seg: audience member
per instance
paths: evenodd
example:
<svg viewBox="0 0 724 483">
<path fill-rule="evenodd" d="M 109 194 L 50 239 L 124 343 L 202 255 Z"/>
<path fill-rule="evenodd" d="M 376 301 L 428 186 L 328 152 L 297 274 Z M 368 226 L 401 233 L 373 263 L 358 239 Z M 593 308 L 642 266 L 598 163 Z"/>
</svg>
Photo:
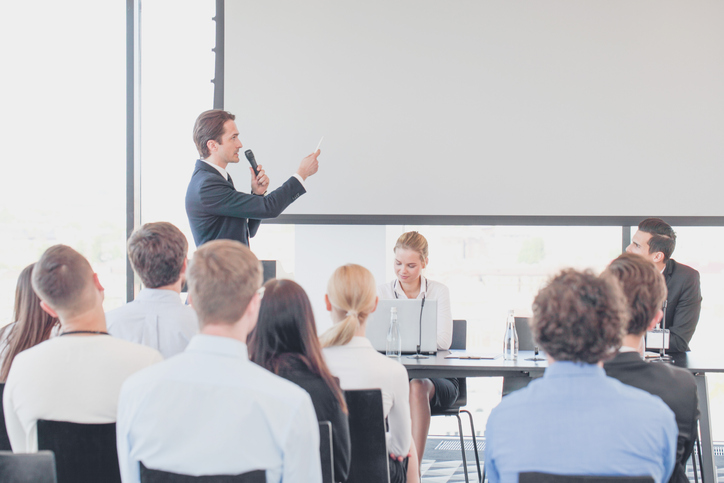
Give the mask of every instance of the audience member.
<svg viewBox="0 0 724 483">
<path fill-rule="evenodd" d="M 616 476 L 652 476 L 656 483 L 668 481 L 675 463 L 677 428 L 673 413 L 659 398 L 606 376 L 601 363 L 614 354 L 621 344 L 628 317 L 626 302 L 618 283 L 610 276 L 595 277 L 592 273 L 566 270 L 554 278 L 536 296 L 533 307 L 533 330 L 535 339 L 548 356 L 549 364 L 543 377 L 532 382 L 525 388 L 508 395 L 491 413 L 486 426 L 485 466 L 491 482 L 517 482 L 520 472 L 536 471 L 558 474 Z"/>
<path fill-rule="evenodd" d="M 663 277 L 649 261 L 640 255 L 625 253 L 612 262 L 603 273 L 612 275 L 620 281 L 631 312 L 631 317 L 623 344 L 615 357 L 604 364 L 607 375 L 615 378 L 626 384 L 642 389 L 661 398 L 674 412 L 678 426 L 678 436 L 676 465 L 670 481 L 674 483 L 688 483 L 685 468 L 686 462 L 691 454 L 696 437 L 698 416 L 698 398 L 695 378 L 689 371 L 666 364 L 648 363 L 643 358 L 643 340 L 647 330 L 654 328 L 660 321 L 663 315 L 661 308 L 663 302 L 666 298 L 666 286 Z"/>
<path fill-rule="evenodd" d="M 688 266 L 677 262 L 671 258 L 676 245 L 676 234 L 669 224 L 658 218 L 647 218 L 640 223 L 637 231 L 632 238 L 631 244 L 627 247 L 626 252 L 641 255 L 653 262 L 656 267 L 664 276 L 668 292 L 666 312 L 663 327 L 670 330 L 669 352 L 684 352 L 690 350 L 689 343 L 694 333 L 699 320 L 702 302 L 699 272 Z"/>
<path fill-rule="evenodd" d="M 349 471 L 351 451 L 348 420 L 345 400 L 337 379 L 332 376 L 323 358 L 311 305 L 306 293 L 297 283 L 289 280 L 279 280 L 273 279 L 265 284 L 257 325 L 250 335 L 249 346 L 250 359 L 262 367 L 298 385 L 307 391 L 311 397 L 319 421 L 328 421 L 332 423 L 333 439 L 334 482 L 346 482 Z"/>
<path fill-rule="evenodd" d="M 181 301 L 180 294 L 184 283 L 187 264 L 188 243 L 182 232 L 169 222 L 146 223 L 133 232 L 128 241 L 128 256 L 134 270 L 143 283 L 144 287 L 133 301 L 121 307 L 106 313 L 108 331 L 112 336 L 151 347 L 159 351 L 166 359 L 183 351 L 191 338 L 199 332 L 198 319 L 193 309 Z"/>
<path fill-rule="evenodd" d="M 87 260 L 73 249 L 63 245 L 55 245 L 44 253 L 33 269 L 32 285 L 40 300 L 41 307 L 52 316 L 60 319 L 62 334 L 26 350 L 16 356 L 9 373 L 4 393 L 4 411 L 9 438 L 14 452 L 37 452 L 37 420 L 42 419 L 83 423 L 110 423 L 116 421 L 117 403 L 121 385 L 129 375 L 162 359 L 158 352 L 149 348 L 111 337 L 107 334 L 103 309 L 103 288 Z"/>
<path fill-rule="evenodd" d="M 425 299 L 437 301 L 437 349 L 442 350 L 449 350 L 452 340 L 453 321 L 451 311 L 449 288 L 441 283 L 427 279 L 422 274 L 422 270 L 429 264 L 427 239 L 416 231 L 405 233 L 399 237 L 394 248 L 394 269 L 396 276 L 394 280 L 378 287 L 378 294 L 381 299 Z M 419 461 L 422 460 L 429 430 L 432 409 L 446 409 L 452 407 L 459 395 L 459 382 L 457 378 L 425 378 L 410 380 L 410 406 L 412 425 L 412 434 Z"/>
<path fill-rule="evenodd" d="M 7 379 L 10 368 L 14 359 L 17 354 L 46 340 L 57 333 L 60 326 L 58 318 L 52 316 L 41 308 L 39 299 L 32 288 L 32 271 L 35 264 L 30 264 L 19 275 L 16 288 L 13 322 L 0 330 L 0 383 L 4 383 Z"/>
<path fill-rule="evenodd" d="M 382 389 L 383 411 L 388 423 L 387 448 L 391 454 L 390 467 L 390 479 L 392 483 L 407 481 L 411 483 L 419 478 L 416 451 L 412 451 L 408 377 L 406 369 L 399 363 L 376 352 L 365 335 L 367 316 L 375 310 L 378 302 L 374 278 L 368 270 L 358 265 L 350 264 L 338 268 L 329 281 L 325 298 L 326 307 L 331 314 L 334 325 L 321 336 L 324 355 L 331 371 L 339 379 L 343 390 L 368 389 Z M 406 476 L 407 466 L 412 473 Z M 409 462 L 402 455 L 410 455 Z"/>
<path fill-rule="evenodd" d="M 199 316 L 201 334 L 194 336 L 184 352 L 137 374 L 123 385 L 119 402 L 117 432 L 120 468 L 124 483 L 140 482 L 140 464 L 151 469 L 190 475 L 235 475 L 257 470 L 266 470 L 266 482 L 321 482 L 318 426 L 310 396 L 299 386 L 277 376 L 249 361 L 246 344 L 247 336 L 256 324 L 261 301 L 262 265 L 248 248 L 236 241 L 217 240 L 206 243 L 195 252 L 187 273 L 191 304 Z"/>
</svg>

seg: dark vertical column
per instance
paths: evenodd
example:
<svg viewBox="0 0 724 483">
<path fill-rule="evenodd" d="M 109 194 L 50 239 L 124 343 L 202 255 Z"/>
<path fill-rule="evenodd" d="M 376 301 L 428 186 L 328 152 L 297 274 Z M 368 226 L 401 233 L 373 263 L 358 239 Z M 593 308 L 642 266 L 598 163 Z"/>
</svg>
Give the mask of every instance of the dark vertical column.
<svg viewBox="0 0 724 483">
<path fill-rule="evenodd" d="M 216 23 L 216 35 L 215 48 L 211 50 L 215 51 L 215 77 L 212 81 L 214 84 L 214 92 L 213 109 L 224 109 L 224 47 L 225 17 L 224 12 L 225 0 L 216 0 L 216 14 L 213 19 Z"/>
<path fill-rule="evenodd" d="M 629 226 L 623 226 L 622 229 L 622 254 L 626 249 L 631 242 L 631 227 Z"/>
<path fill-rule="evenodd" d="M 137 201 L 136 192 L 136 160 L 137 156 L 136 147 L 136 139 L 137 127 L 136 123 L 137 101 L 136 69 L 137 63 L 137 41 L 140 36 L 138 30 L 139 23 L 138 19 L 140 4 L 140 0 L 126 0 L 126 88 L 127 92 L 126 115 L 126 240 L 135 228 L 136 220 Z M 131 302 L 134 298 L 134 273 L 129 260 L 126 258 L 126 300 Z"/>
</svg>

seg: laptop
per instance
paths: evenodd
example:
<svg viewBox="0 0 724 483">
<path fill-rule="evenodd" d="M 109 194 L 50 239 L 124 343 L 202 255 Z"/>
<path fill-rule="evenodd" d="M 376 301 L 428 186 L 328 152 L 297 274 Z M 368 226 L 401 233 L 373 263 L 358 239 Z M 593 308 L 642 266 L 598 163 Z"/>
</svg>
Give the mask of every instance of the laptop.
<svg viewBox="0 0 724 483">
<path fill-rule="evenodd" d="M 375 350 L 384 353 L 386 349 L 386 343 L 391 317 L 391 308 L 396 307 L 402 345 L 402 354 L 416 354 L 420 331 L 420 316 L 422 311 L 422 324 L 421 353 L 428 354 L 434 354 L 437 350 L 437 300 L 425 300 L 424 307 L 422 305 L 423 299 L 391 299 L 389 300 L 379 300 L 377 308 L 367 319 L 366 336 L 371 342 Z"/>
</svg>

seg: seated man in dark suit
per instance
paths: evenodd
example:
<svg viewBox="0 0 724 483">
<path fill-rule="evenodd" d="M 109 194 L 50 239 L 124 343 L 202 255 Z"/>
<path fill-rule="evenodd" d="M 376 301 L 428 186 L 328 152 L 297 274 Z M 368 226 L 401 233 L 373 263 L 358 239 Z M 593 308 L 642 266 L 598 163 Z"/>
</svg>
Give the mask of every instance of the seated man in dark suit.
<svg viewBox="0 0 724 483">
<path fill-rule="evenodd" d="M 521 472 L 543 472 L 557 474 L 615 476 L 652 476 L 656 483 L 667 482 L 675 465 L 677 428 L 673 412 L 659 398 L 606 376 L 601 363 L 620 347 L 628 317 L 626 302 L 619 284 L 612 276 L 597 277 L 589 272 L 565 270 L 538 293 L 533 304 L 533 330 L 535 339 L 548 356 L 549 364 L 544 376 L 531 382 L 528 386 L 509 395 L 491 412 L 486 429 L 485 465 L 491 483 L 516 483 Z"/>
<path fill-rule="evenodd" d="M 690 350 L 689 343 L 695 331 L 699 318 L 702 303 L 699 272 L 688 266 L 677 262 L 671 258 L 676 244 L 676 234 L 669 224 L 658 218 L 649 218 L 642 221 L 632 239 L 631 244 L 627 247 L 626 252 L 639 254 L 653 262 L 656 267 L 664 276 L 668 292 L 666 312 L 662 327 L 670 330 L 669 352 L 684 352 Z"/>
<path fill-rule="evenodd" d="M 691 454 L 695 440 L 699 413 L 695 378 L 689 371 L 666 364 L 646 362 L 643 358 L 643 339 L 647 331 L 655 327 L 660 321 L 663 314 L 660 308 L 666 297 L 666 287 L 663 277 L 650 262 L 641 256 L 627 253 L 620 256 L 610 264 L 604 273 L 612 275 L 620 280 L 632 314 L 627 334 L 624 338 L 623 344 L 614 358 L 603 365 L 608 375 L 615 378 L 626 384 L 639 388 L 659 397 L 674 411 L 679 431 L 677 446 L 677 461 L 670 483 L 689 483 L 685 471 L 685 464 Z"/>
<path fill-rule="evenodd" d="M 234 184 L 226 169 L 228 164 L 239 163 L 239 151 L 242 147 L 234 115 L 222 110 L 209 110 L 198 116 L 194 127 L 193 138 L 200 156 L 188 187 L 186 197 L 186 210 L 195 243 L 199 246 L 208 241 L 218 239 L 233 239 L 249 246 L 249 238 L 256 234 L 262 219 L 275 218 L 294 201 L 306 191 L 304 180 L 317 172 L 319 150 L 303 159 L 296 173 L 281 186 L 267 195 L 269 180 L 260 164 L 258 176 L 251 167 L 251 194 L 236 191 Z"/>
</svg>

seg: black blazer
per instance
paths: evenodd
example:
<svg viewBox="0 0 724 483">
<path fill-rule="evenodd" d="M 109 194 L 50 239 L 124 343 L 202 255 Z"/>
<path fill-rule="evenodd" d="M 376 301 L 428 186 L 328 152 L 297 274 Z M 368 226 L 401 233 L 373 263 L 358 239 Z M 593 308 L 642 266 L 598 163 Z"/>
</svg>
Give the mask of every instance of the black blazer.
<svg viewBox="0 0 724 483">
<path fill-rule="evenodd" d="M 638 352 L 619 352 L 615 358 L 605 363 L 604 368 L 608 376 L 616 378 L 623 383 L 646 391 L 661 398 L 670 408 L 674 412 L 679 431 L 676 462 L 674 471 L 669 481 L 673 483 L 689 483 L 685 471 L 685 465 L 692 452 L 697 432 L 697 422 L 699 418 L 698 398 L 695 378 L 689 371 L 663 363 L 651 363 L 644 361 Z"/>
<path fill-rule="evenodd" d="M 702 302 L 699 271 L 670 259 L 667 263 L 663 272 L 668 290 L 665 328 L 670 330 L 670 352 L 681 352 L 690 351 L 689 344 L 698 323 Z"/>
<path fill-rule="evenodd" d="M 306 191 L 297 178 L 292 176 L 281 186 L 265 196 L 259 196 L 236 191 L 232 180 L 227 181 L 218 170 L 201 160 L 197 160 L 193 174 L 187 190 L 185 201 L 187 214 L 195 242 L 197 247 L 208 241 L 218 239 L 231 239 L 239 241 L 248 246 L 250 238 L 256 234 L 262 219 L 277 217 L 290 204 Z"/>
</svg>

